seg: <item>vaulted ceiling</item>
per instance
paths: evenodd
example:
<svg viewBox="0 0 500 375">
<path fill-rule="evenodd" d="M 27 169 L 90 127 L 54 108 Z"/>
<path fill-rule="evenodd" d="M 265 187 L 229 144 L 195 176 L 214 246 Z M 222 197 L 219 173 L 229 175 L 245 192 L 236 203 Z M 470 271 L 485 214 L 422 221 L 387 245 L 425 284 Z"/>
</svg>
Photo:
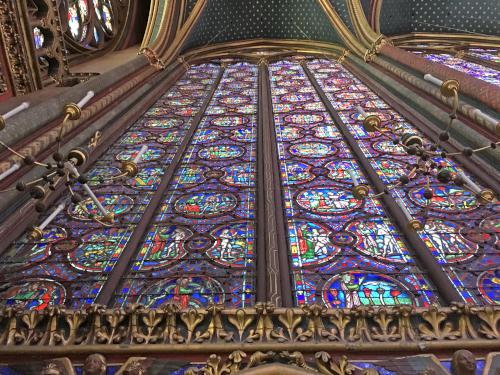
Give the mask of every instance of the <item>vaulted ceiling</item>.
<svg viewBox="0 0 500 375">
<path fill-rule="evenodd" d="M 372 11 L 378 3 L 380 7 L 380 31 L 386 35 L 406 34 L 412 32 L 437 32 L 458 33 L 462 32 L 483 34 L 496 36 L 500 35 L 500 1 L 496 0 L 362 0 L 363 7 L 369 20 Z"/>
<path fill-rule="evenodd" d="M 204 11 L 185 44 L 184 49 L 203 46 L 209 43 L 213 44 L 218 43 L 239 40 L 263 38 L 276 39 L 308 39 L 336 43 L 342 43 L 341 38 L 332 27 L 317 0 L 254 0 L 250 1 L 220 0 L 209 0 Z"/>
</svg>

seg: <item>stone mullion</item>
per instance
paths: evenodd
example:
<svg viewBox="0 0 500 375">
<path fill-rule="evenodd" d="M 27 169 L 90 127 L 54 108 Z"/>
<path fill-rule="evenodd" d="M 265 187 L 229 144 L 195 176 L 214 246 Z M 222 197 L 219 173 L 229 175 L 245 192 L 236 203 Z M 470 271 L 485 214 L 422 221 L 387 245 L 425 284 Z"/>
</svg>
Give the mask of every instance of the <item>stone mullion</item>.
<svg viewBox="0 0 500 375">
<path fill-rule="evenodd" d="M 280 171 L 273 114 L 271 90 L 267 62 L 262 61 L 259 65 L 259 131 L 258 136 L 261 143 L 261 155 L 258 159 L 259 172 L 258 176 L 259 206 L 259 220 L 257 224 L 257 264 L 259 277 L 259 267 L 264 261 L 259 259 L 261 253 L 266 257 L 265 270 L 267 289 L 266 300 L 278 306 L 293 307 L 292 288 L 288 249 L 285 230 L 284 207 L 282 200 L 280 178 Z M 260 212 L 264 212 L 264 217 L 260 217 Z M 258 302 L 264 302 L 258 298 Z M 259 285 L 259 278 L 256 283 Z M 265 210 L 260 210 L 261 206 Z"/>
<path fill-rule="evenodd" d="M 386 208 L 394 223 L 400 230 L 409 245 L 415 257 L 420 263 L 424 271 L 426 271 L 429 278 L 433 283 L 443 301 L 449 304 L 456 302 L 464 302 L 454 285 L 427 247 L 425 243 L 417 233 L 406 225 L 407 221 L 405 214 L 390 193 L 380 196 Z M 304 71 L 324 104 L 328 112 L 334 120 L 340 132 L 356 157 L 367 177 L 370 183 L 375 189 L 377 194 L 385 191 L 385 185 L 372 166 L 370 162 L 361 149 L 358 143 L 334 108 L 314 76 L 305 64 L 302 64 Z"/>
<path fill-rule="evenodd" d="M 224 74 L 225 68 L 221 67 L 218 75 L 213 83 L 209 94 L 203 103 L 197 114 L 193 119 L 190 127 L 170 164 L 162 178 L 161 182 L 142 216 L 140 223 L 135 228 L 125 248 L 103 286 L 101 291 L 96 299 L 96 303 L 105 305 L 109 305 L 123 277 L 128 270 L 130 261 L 135 257 L 140 244 L 143 240 L 158 208 L 163 201 L 163 197 L 169 186 L 182 159 L 184 154 L 188 147 L 194 134 L 206 111 Z"/>
</svg>

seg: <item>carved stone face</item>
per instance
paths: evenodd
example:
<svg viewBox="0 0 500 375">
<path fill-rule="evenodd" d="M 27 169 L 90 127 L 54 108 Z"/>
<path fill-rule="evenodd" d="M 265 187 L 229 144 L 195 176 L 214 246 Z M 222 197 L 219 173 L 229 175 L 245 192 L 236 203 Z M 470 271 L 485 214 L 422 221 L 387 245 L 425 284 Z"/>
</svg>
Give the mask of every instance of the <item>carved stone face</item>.
<svg viewBox="0 0 500 375">
<path fill-rule="evenodd" d="M 61 372 L 57 364 L 53 363 L 49 363 L 42 369 L 41 374 L 42 375 L 61 375 Z"/>
<path fill-rule="evenodd" d="M 84 374 L 87 375 L 105 375 L 106 373 L 106 362 L 105 357 L 99 354 L 93 354 L 88 356 L 85 360 L 84 365 Z"/>
<path fill-rule="evenodd" d="M 466 350 L 460 350 L 455 352 L 452 359 L 452 366 L 453 370 L 456 375 L 465 375 L 474 374 L 476 369 L 476 361 L 473 354 Z"/>
<path fill-rule="evenodd" d="M 140 362 L 136 361 L 137 362 L 133 362 L 127 366 L 123 373 L 125 375 L 144 375 L 146 372 L 143 366 Z"/>
</svg>

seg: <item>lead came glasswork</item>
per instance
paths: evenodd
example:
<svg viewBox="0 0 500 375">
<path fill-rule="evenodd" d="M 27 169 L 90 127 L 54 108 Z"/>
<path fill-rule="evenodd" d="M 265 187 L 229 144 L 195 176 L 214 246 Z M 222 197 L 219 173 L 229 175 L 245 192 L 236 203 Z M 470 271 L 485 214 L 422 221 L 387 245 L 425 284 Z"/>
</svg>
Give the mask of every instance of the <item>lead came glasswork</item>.
<svg viewBox="0 0 500 375">
<path fill-rule="evenodd" d="M 413 217 L 426 223 L 424 231 L 418 233 L 466 302 L 482 304 L 498 300 L 498 272 L 494 268 L 499 263 L 498 221 L 488 219 L 496 216 L 500 208 L 500 203 L 480 205 L 474 193 L 452 184 L 443 185 L 432 178 L 430 186 L 434 193 L 430 201 L 422 195 L 427 181 L 420 176 L 403 187 L 395 188 L 391 192 L 394 198 L 401 198 Z M 368 134 L 362 126 L 362 121 L 356 108 L 360 106 L 369 114 L 377 114 L 383 119 L 382 126 L 389 129 L 404 128 L 406 132 L 419 135 L 425 139 L 416 128 L 351 74 L 346 68 L 339 64 L 324 60 L 314 60 L 307 65 L 317 79 L 332 104 L 357 140 L 363 152 L 370 162 L 373 168 L 386 183 L 394 180 L 400 168 L 414 164 L 415 157 L 408 155 L 400 145 L 394 145 L 376 132 Z M 442 168 L 447 168 L 452 174 L 464 169 L 459 164 L 449 159 L 445 160 L 437 157 L 432 160 Z M 364 99 L 356 96 L 348 100 L 337 89 L 342 86 L 357 87 L 358 91 L 362 92 Z M 318 73 L 324 68 L 333 68 L 332 73 L 324 77 Z"/>
<path fill-rule="evenodd" d="M 178 92 L 186 79 L 202 84 L 194 75 L 203 72 L 210 78 L 203 86 L 203 94 L 207 95 L 219 69 L 211 64 L 192 67 L 179 82 L 175 85 L 148 111 L 146 116 L 131 127 L 88 171 L 89 184 L 105 207 L 115 213 L 116 219 L 112 226 L 107 227 L 87 218 L 86 213 L 70 203 L 45 231 L 43 239 L 34 244 L 23 235 L 0 260 L 0 304 L 38 310 L 55 305 L 65 305 L 76 308 L 93 303 L 121 255 L 160 181 L 165 170 L 172 160 L 191 122 L 192 117 L 181 117 L 156 110 L 156 108 L 172 108 L 170 97 Z M 127 180 L 123 186 L 116 182 L 99 183 L 99 175 L 112 176 L 120 174 L 119 161 L 133 159 L 144 143 L 148 145 L 148 150 L 139 162 L 140 174 Z M 151 122 L 172 124 L 172 129 L 179 137 L 167 144 L 158 141 L 164 134 L 164 129 L 148 127 Z M 88 200 L 83 203 L 91 214 L 100 215 L 92 201 Z M 189 106 L 195 114 L 203 101 L 203 95 Z M 55 206 L 68 198 L 64 197 Z M 81 189 L 75 185 L 76 192 Z"/>
<path fill-rule="evenodd" d="M 194 134 L 170 185 L 164 196 L 162 204 L 133 264 L 133 269 L 126 275 L 115 296 L 115 305 L 120 306 L 132 303 L 140 303 L 152 308 L 168 303 L 177 303 L 184 308 L 205 307 L 212 303 L 223 303 L 227 306 L 238 307 L 251 306 L 255 301 L 254 260 L 256 180 L 257 96 L 257 66 L 246 63 L 236 63 L 228 66 L 206 112 Z M 244 81 L 244 86 L 234 84 Z"/>
<path fill-rule="evenodd" d="M 500 85 L 500 71 L 495 69 L 491 68 L 472 62 L 446 54 L 430 54 L 426 53 L 421 55 L 431 61 L 445 65 L 451 68 L 472 76 L 476 78 L 495 85 Z"/>
<path fill-rule="evenodd" d="M 352 307 L 362 305 L 381 305 L 410 304 L 416 306 L 425 306 L 438 301 L 422 272 L 416 265 L 404 242 L 389 219 L 385 218 L 385 213 L 378 199 L 356 199 L 352 194 L 352 181 L 348 170 L 352 170 L 360 182 L 367 183 L 366 179 L 331 118 L 298 63 L 294 61 L 282 61 L 270 65 L 271 89 L 285 212 L 287 218 L 288 240 L 292 271 L 295 304 L 322 303 L 329 307 Z M 284 114 L 281 106 L 283 98 L 287 100 L 293 99 L 293 107 Z M 308 95 L 297 95 L 295 85 L 307 90 Z"/>
</svg>

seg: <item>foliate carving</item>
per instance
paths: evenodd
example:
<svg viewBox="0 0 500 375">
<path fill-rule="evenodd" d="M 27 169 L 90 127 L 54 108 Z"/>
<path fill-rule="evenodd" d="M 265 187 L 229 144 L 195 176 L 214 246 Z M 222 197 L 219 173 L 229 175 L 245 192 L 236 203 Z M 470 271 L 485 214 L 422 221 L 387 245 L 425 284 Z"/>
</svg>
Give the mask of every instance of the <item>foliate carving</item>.
<svg viewBox="0 0 500 375">
<path fill-rule="evenodd" d="M 280 352 L 269 351 L 265 352 L 257 351 L 251 355 L 239 350 L 229 354 L 225 360 L 220 356 L 214 354 L 210 356 L 205 365 L 200 368 L 191 368 L 187 370 L 186 374 L 191 375 L 229 375 L 236 374 L 243 371 L 270 363 L 277 364 L 282 364 L 297 367 L 315 373 L 330 375 L 349 375 L 354 374 L 354 366 L 351 365 L 345 356 L 343 356 L 337 360 L 333 358 L 327 352 L 318 352 L 314 356 L 315 363 L 311 365 L 307 363 L 303 354 L 297 351 L 293 352 L 284 351 Z"/>
<path fill-rule="evenodd" d="M 156 310 L 133 304 L 125 309 L 109 309 L 96 305 L 78 310 L 55 307 L 41 311 L 27 311 L 10 308 L 0 308 L 0 348 L 12 346 L 73 346 L 119 344 L 128 345 L 139 344 L 188 345 L 199 345 L 208 348 L 212 345 L 229 344 L 252 344 L 256 351 L 271 344 L 277 345 L 285 351 L 298 344 L 344 345 L 355 351 L 361 351 L 375 344 L 396 345 L 402 343 L 412 343 L 416 346 L 425 346 L 427 342 L 452 344 L 457 350 L 467 347 L 471 340 L 478 339 L 482 342 L 500 340 L 500 306 L 473 306 L 456 305 L 445 308 L 431 307 L 423 309 L 406 306 L 377 308 L 373 307 L 360 307 L 353 309 L 327 309 L 318 305 L 307 306 L 300 308 L 276 308 L 272 305 L 261 303 L 252 308 L 226 309 L 218 304 L 202 309 L 179 310 L 176 305 L 166 305 Z"/>
<path fill-rule="evenodd" d="M 29 59 L 25 50 L 24 51 L 25 44 L 22 39 L 21 26 L 19 22 L 20 18 L 16 8 L 16 2 L 10 1 L 2 1 L 0 4 L 0 30 L 2 43 L 8 63 L 8 68 L 13 84 L 13 90 L 15 95 L 23 95 L 34 90 L 35 85 L 30 76 Z"/>
</svg>

